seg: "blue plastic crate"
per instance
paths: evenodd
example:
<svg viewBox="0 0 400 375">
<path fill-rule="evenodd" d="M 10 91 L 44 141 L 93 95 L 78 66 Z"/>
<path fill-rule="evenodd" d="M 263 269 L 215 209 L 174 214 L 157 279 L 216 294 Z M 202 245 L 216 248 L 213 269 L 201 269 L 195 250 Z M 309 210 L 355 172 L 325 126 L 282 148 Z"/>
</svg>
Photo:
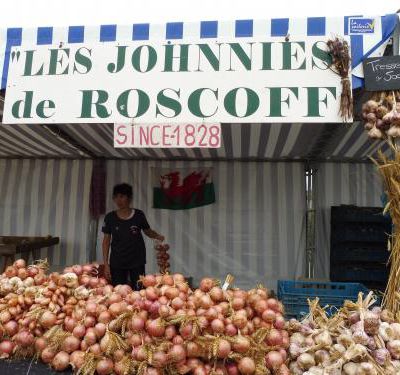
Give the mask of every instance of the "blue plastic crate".
<svg viewBox="0 0 400 375">
<path fill-rule="evenodd" d="M 358 283 L 353 283 L 302 281 L 278 280 L 278 299 L 284 304 L 286 318 L 300 318 L 309 313 L 309 306 L 307 300 L 311 299 L 319 298 L 321 306 L 330 305 L 330 312 L 335 312 L 338 308 L 342 307 L 345 300 L 357 301 L 359 291 L 368 294 L 369 290 L 362 284 Z"/>
</svg>

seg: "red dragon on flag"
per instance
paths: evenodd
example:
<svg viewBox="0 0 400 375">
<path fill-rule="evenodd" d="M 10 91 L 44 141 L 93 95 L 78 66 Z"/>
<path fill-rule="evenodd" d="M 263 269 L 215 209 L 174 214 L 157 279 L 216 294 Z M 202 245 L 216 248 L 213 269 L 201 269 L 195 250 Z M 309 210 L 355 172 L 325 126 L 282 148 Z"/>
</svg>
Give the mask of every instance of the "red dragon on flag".
<svg viewBox="0 0 400 375">
<path fill-rule="evenodd" d="M 154 208 L 173 209 L 173 210 L 186 209 L 207 205 L 215 202 L 215 195 L 214 186 L 212 180 L 212 172 L 210 168 L 195 170 L 161 170 L 154 172 L 158 179 L 158 185 L 153 188 L 154 202 Z"/>
</svg>

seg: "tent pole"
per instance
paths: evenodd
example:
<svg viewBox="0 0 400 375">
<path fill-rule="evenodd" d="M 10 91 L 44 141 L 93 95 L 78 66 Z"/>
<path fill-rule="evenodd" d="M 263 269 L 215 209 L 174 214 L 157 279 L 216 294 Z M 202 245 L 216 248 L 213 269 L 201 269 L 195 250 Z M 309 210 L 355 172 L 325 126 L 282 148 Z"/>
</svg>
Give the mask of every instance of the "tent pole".
<svg viewBox="0 0 400 375">
<path fill-rule="evenodd" d="M 307 163 L 305 171 L 306 183 L 306 277 L 310 279 L 314 278 L 315 272 L 315 251 L 316 247 L 315 240 L 315 221 L 316 217 L 315 206 L 315 178 L 317 170 Z"/>
</svg>

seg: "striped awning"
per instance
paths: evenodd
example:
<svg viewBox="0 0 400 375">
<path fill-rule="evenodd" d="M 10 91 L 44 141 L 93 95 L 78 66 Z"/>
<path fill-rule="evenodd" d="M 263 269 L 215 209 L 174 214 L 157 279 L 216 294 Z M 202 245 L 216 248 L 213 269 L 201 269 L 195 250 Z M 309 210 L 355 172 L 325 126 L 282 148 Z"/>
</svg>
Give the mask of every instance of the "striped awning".
<svg viewBox="0 0 400 375">
<path fill-rule="evenodd" d="M 352 125 L 334 124 L 222 124 L 222 147 L 218 149 L 117 149 L 113 148 L 113 124 L 64 124 L 57 127 L 53 126 L 31 125 L 0 125 L 0 157 L 37 158 L 73 158 L 100 157 L 110 159 L 184 160 L 243 160 L 276 161 L 288 160 L 295 161 L 307 160 L 346 161 L 355 162 L 367 160 L 369 156 L 374 156 L 379 147 L 388 152 L 388 146 L 380 142 L 369 140 L 361 124 L 356 122 Z M 58 134 L 58 129 L 62 129 L 63 136 Z M 68 142 L 64 140 L 67 135 Z"/>
<path fill-rule="evenodd" d="M 291 18 L 251 20 L 236 20 L 231 22 L 205 21 L 193 23 L 176 22 L 161 24 L 152 24 L 146 23 L 126 25 L 111 24 L 107 25 L 89 26 L 80 25 L 65 27 L 14 28 L 0 29 L 0 61 L 1 87 L 6 87 L 10 55 L 10 51 L 13 46 L 30 45 L 58 45 L 65 43 L 120 42 L 132 40 L 182 40 L 225 37 L 234 38 L 241 38 L 258 36 L 269 37 L 275 37 L 280 40 L 284 37 L 294 38 L 298 36 L 349 36 L 351 40 L 351 45 L 353 76 L 353 88 L 362 87 L 362 75 L 361 62 L 366 57 L 381 55 L 388 41 L 392 35 L 399 21 L 397 13 L 392 15 L 369 17 L 360 16 L 328 17 Z M 370 24 L 370 29 L 362 32 L 353 31 L 349 26 L 353 19 L 360 19 Z"/>
</svg>

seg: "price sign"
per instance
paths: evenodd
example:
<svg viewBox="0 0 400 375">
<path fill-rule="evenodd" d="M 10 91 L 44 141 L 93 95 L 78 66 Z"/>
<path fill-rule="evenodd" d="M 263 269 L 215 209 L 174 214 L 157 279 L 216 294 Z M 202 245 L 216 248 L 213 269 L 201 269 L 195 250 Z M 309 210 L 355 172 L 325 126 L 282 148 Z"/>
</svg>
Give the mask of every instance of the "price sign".
<svg viewBox="0 0 400 375">
<path fill-rule="evenodd" d="M 114 147 L 117 148 L 217 148 L 221 147 L 221 126 L 218 122 L 217 124 L 133 124 L 114 124 Z"/>
<path fill-rule="evenodd" d="M 379 91 L 396 90 L 400 89 L 400 56 L 386 56 L 384 57 L 370 58 L 365 60 L 363 63 L 365 80 L 365 87 L 367 91 Z"/>
</svg>

